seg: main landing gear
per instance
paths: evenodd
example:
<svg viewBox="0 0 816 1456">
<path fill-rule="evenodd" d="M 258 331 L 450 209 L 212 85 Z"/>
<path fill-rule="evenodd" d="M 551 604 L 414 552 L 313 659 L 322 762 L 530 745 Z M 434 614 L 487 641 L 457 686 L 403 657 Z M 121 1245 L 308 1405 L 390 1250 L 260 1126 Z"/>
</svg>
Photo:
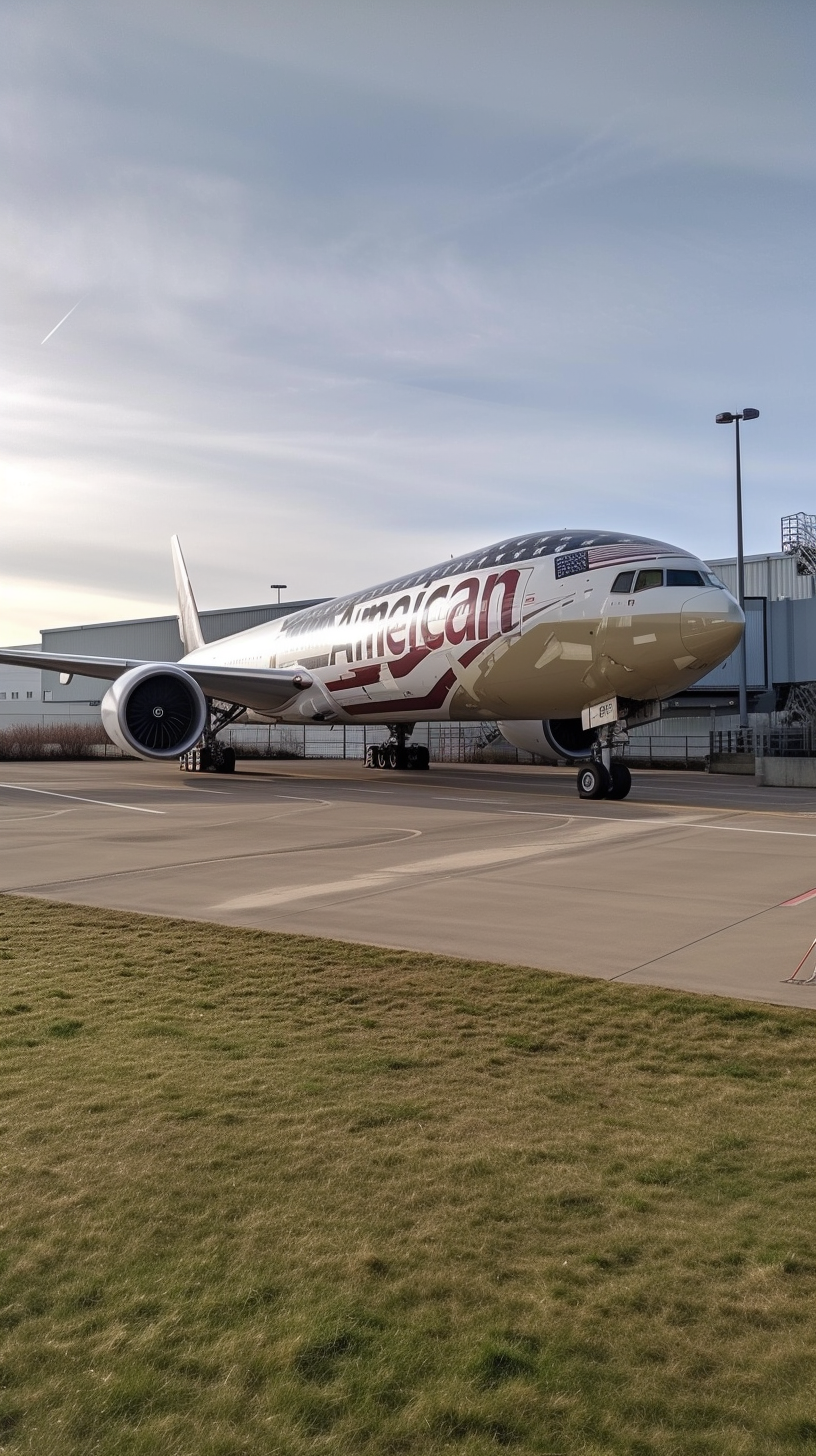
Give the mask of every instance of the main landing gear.
<svg viewBox="0 0 816 1456">
<path fill-rule="evenodd" d="M 209 713 L 206 726 L 199 744 L 179 758 L 180 771 L 197 772 L 234 773 L 236 761 L 235 749 L 222 743 L 216 735 L 247 710 L 238 705 L 215 704 L 208 700 Z"/>
<path fill-rule="evenodd" d="M 365 760 L 366 767 L 383 769 L 404 770 L 427 770 L 429 766 L 429 750 L 423 745 L 406 744 L 406 739 L 413 731 L 414 725 L 397 724 L 390 727 L 390 738 L 383 744 L 372 745 L 368 747 Z"/>
<path fill-rule="evenodd" d="M 210 744 L 205 743 L 190 750 L 180 758 L 179 764 L 181 771 L 198 772 L 233 773 L 235 769 L 236 757 L 234 749 L 215 740 Z"/>
<path fill-rule="evenodd" d="M 622 800 L 629 794 L 632 782 L 630 770 L 622 760 L 612 758 L 612 748 L 615 741 L 619 743 L 628 741 L 625 725 L 609 724 L 598 730 L 598 739 L 592 750 L 592 759 L 579 769 L 577 779 L 578 795 L 584 799 L 604 799 Z"/>
</svg>

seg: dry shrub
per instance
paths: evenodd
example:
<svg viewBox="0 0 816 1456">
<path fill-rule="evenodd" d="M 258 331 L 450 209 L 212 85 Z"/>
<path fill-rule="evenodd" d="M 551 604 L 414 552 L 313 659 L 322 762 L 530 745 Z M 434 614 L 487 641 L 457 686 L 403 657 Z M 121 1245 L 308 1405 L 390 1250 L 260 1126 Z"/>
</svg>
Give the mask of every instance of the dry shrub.
<svg viewBox="0 0 816 1456">
<path fill-rule="evenodd" d="M 0 730 L 0 759 L 34 760 L 55 757 L 75 759 L 98 756 L 95 751 L 101 745 L 106 745 L 109 752 L 115 752 L 101 723 L 84 723 L 67 721 L 50 723 L 46 725 L 21 723 Z"/>
</svg>

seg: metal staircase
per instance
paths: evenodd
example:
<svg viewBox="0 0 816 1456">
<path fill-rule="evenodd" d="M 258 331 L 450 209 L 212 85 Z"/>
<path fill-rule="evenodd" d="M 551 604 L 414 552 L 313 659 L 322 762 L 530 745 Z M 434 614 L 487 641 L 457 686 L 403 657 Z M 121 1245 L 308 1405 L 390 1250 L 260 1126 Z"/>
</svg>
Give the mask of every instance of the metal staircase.
<svg viewBox="0 0 816 1456">
<path fill-rule="evenodd" d="M 797 572 L 800 576 L 816 576 L 816 515 L 799 512 L 781 518 L 781 536 L 782 552 L 795 556 Z M 811 731 L 816 723 L 816 681 L 791 684 L 780 719 L 784 725 L 801 726 L 803 732 L 807 729 Z"/>
<path fill-rule="evenodd" d="M 816 515 L 799 512 L 781 519 L 782 552 L 795 555 L 798 574 L 804 576 L 816 576 Z"/>
</svg>

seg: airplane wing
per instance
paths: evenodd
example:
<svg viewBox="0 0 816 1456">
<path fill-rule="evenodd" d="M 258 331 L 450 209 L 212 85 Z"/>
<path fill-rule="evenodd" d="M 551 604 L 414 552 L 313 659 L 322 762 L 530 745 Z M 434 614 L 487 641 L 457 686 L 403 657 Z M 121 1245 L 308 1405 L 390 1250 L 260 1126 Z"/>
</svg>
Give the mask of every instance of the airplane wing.
<svg viewBox="0 0 816 1456">
<path fill-rule="evenodd" d="M 251 708 L 262 713 L 275 711 L 311 685 L 313 680 L 309 674 L 302 670 L 256 669 L 196 665 L 182 662 L 180 666 L 194 678 L 207 697 Z"/>
<path fill-rule="evenodd" d="M 199 685 L 206 696 L 263 712 L 273 712 L 313 683 L 310 674 L 296 668 L 289 670 L 257 669 L 190 664 L 183 662 L 172 666 L 181 666 Z M 114 680 L 131 668 L 153 665 L 158 673 L 165 664 L 146 660 L 134 660 L 0 649 L 0 663 L 47 670 L 66 675 L 79 675 Z"/>
</svg>

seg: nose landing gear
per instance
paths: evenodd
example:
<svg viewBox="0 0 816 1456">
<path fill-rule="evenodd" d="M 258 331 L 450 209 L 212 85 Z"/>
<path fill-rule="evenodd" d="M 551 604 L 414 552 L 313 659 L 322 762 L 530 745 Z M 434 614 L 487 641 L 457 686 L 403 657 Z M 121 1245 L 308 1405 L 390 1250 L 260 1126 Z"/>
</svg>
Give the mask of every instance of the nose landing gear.
<svg viewBox="0 0 816 1456">
<path fill-rule="evenodd" d="M 628 740 L 624 723 L 614 723 L 598 729 L 598 738 L 592 750 L 592 759 L 578 770 L 577 783 L 579 797 L 586 799 L 597 799 L 608 798 L 621 801 L 629 794 L 632 782 L 629 767 L 621 760 L 612 758 L 613 743 L 623 744 Z"/>
</svg>

